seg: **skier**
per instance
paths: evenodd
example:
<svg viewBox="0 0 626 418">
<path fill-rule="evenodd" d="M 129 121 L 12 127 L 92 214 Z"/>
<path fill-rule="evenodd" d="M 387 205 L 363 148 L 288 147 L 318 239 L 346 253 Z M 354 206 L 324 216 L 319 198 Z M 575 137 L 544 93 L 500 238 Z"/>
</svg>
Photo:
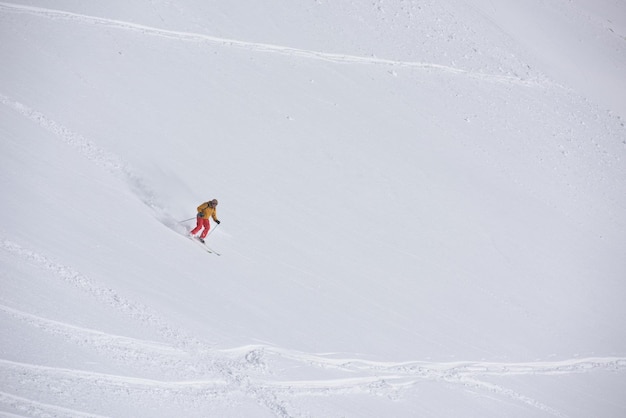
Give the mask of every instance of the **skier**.
<svg viewBox="0 0 626 418">
<path fill-rule="evenodd" d="M 218 204 L 217 198 L 213 200 L 203 203 L 197 208 L 198 213 L 197 216 L 197 226 L 189 233 L 193 237 L 197 233 L 203 228 L 204 228 L 199 238 L 200 241 L 204 243 L 204 239 L 207 235 L 210 229 L 210 222 L 209 218 L 212 217 L 216 224 L 221 224 L 217 217 L 216 208 Z"/>
</svg>

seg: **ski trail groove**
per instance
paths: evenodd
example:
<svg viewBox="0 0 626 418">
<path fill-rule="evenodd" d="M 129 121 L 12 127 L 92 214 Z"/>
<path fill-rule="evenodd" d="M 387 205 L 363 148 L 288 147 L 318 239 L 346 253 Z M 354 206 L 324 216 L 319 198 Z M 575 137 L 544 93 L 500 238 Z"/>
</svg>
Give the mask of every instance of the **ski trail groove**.
<svg viewBox="0 0 626 418">
<path fill-rule="evenodd" d="M 56 278 L 88 294 L 93 297 L 99 302 L 125 314 L 140 322 L 160 330 L 163 335 L 167 337 L 180 338 L 177 331 L 167 326 L 152 313 L 147 307 L 139 305 L 127 300 L 112 289 L 102 287 L 84 275 L 70 267 L 59 263 L 43 255 L 31 250 L 27 249 L 12 241 L 7 239 L 3 239 L 0 243 L 0 249 L 51 273 Z"/>
<path fill-rule="evenodd" d="M 90 418 L 105 418 L 104 416 L 83 412 L 76 410 L 61 407 L 54 405 L 47 404 L 30 399 L 13 395 L 5 392 L 0 391 L 0 404 L 7 405 L 19 411 L 27 414 L 31 417 L 51 417 L 62 418 L 66 417 L 71 418 L 79 417 Z"/>
<path fill-rule="evenodd" d="M 4 305 L 0 305 L 0 313 L 3 313 L 20 322 L 35 328 L 48 334 L 58 336 L 79 346 L 86 347 L 124 364 L 132 364 L 134 369 L 141 369 L 150 370 L 156 362 L 159 366 L 159 375 L 173 377 L 199 375 L 206 370 L 200 369 L 189 361 L 190 356 L 187 352 L 170 344 L 153 341 L 142 340 L 103 332 L 53 320 L 18 310 Z"/>
<path fill-rule="evenodd" d="M 265 358 L 276 357 L 323 369 L 343 370 L 351 376 L 361 373 L 361 377 L 338 378 L 327 380 L 259 382 L 259 384 L 268 384 L 273 389 L 292 395 L 296 393 L 310 395 L 347 394 L 367 392 L 386 396 L 391 399 L 396 399 L 402 391 L 409 390 L 421 382 L 428 381 L 443 382 L 504 397 L 542 411 L 556 417 L 565 418 L 565 414 L 546 404 L 510 389 L 480 380 L 480 377 L 529 375 L 534 376 L 577 374 L 597 371 L 626 372 L 626 357 L 595 357 L 546 362 L 456 362 L 444 363 L 416 361 L 412 362 L 382 362 L 345 358 L 329 358 L 329 356 L 304 353 L 267 346 L 249 346 L 240 348 L 254 354 L 255 361 L 263 363 Z"/>
<path fill-rule="evenodd" d="M 91 383 L 115 385 L 122 387 L 132 386 L 156 388 L 162 388 L 163 390 L 174 389 L 182 387 L 200 389 L 224 386 L 228 383 L 223 380 L 170 381 L 167 381 L 127 376 L 123 376 L 72 369 L 36 365 L 23 363 L 0 359 L 0 369 L 5 369 L 4 376 L 8 376 L 10 371 L 16 371 L 21 374 L 26 370 L 32 371 L 40 375 L 49 375 L 51 379 L 55 379 L 67 377 L 82 381 L 88 381 Z"/>
<path fill-rule="evenodd" d="M 64 143 L 75 150 L 84 157 L 95 165 L 102 168 L 125 182 L 136 197 L 154 212 L 157 219 L 165 226 L 179 233 L 181 232 L 179 222 L 165 210 L 163 205 L 158 201 L 156 194 L 144 179 L 128 164 L 120 157 L 100 147 L 90 140 L 53 120 L 44 114 L 20 102 L 16 101 L 0 92 L 0 104 L 4 105 L 51 133 Z"/>
<path fill-rule="evenodd" d="M 123 399 L 127 402 L 131 402 L 135 399 L 153 399 L 171 405 L 176 405 L 176 409 L 184 411 L 185 405 L 191 405 L 198 402 L 217 402 L 224 398 L 225 394 L 238 390 L 223 379 L 212 379 L 181 381 L 174 380 L 168 381 L 85 371 L 65 368 L 37 365 L 4 360 L 0 360 L 0 368 L 5 386 L 26 388 L 28 395 L 38 398 L 47 399 L 53 394 L 56 401 L 72 408 L 75 404 L 74 393 L 87 392 L 97 396 L 100 402 L 115 402 Z"/>
<path fill-rule="evenodd" d="M 589 372 L 600 369 L 605 370 L 622 371 L 626 370 L 626 358 L 618 357 L 596 357 L 547 362 L 506 363 L 484 362 L 462 362 L 440 363 L 419 362 L 391 363 L 367 361 L 355 359 L 340 359 L 330 360 L 323 357 L 301 354 L 301 361 L 316 363 L 323 368 L 331 366 L 348 370 L 370 370 L 379 372 L 402 373 L 407 375 L 420 374 L 425 368 L 446 376 L 503 376 L 526 375 L 559 375 Z M 290 356 L 295 359 L 300 356 L 289 353 L 274 351 L 280 356 Z M 266 350 L 272 352 L 271 348 Z"/>
<path fill-rule="evenodd" d="M 155 195 L 140 177 L 136 175 L 129 165 L 124 162 L 120 157 L 98 146 L 92 141 L 62 125 L 51 119 L 42 113 L 24 104 L 14 100 L 0 92 L 0 103 L 10 108 L 54 135 L 67 145 L 73 148 L 79 153 L 97 166 L 102 168 L 115 175 L 119 176 L 127 182 L 135 194 L 148 206 L 155 210 L 159 208 L 156 202 Z"/>
<path fill-rule="evenodd" d="M 433 63 L 394 60 L 382 58 L 351 55 L 308 50 L 271 44 L 241 41 L 196 33 L 163 29 L 125 21 L 92 16 L 59 10 L 0 2 L 0 12 L 28 14 L 55 20 L 63 20 L 135 32 L 145 35 L 188 42 L 216 44 L 222 46 L 249 50 L 254 52 L 271 53 L 309 59 L 320 60 L 335 63 L 345 63 L 388 66 L 409 68 L 421 70 L 431 70 L 474 78 L 487 81 L 528 86 L 539 86 L 545 84 L 535 80 L 528 80 L 513 76 L 482 73 Z"/>
</svg>

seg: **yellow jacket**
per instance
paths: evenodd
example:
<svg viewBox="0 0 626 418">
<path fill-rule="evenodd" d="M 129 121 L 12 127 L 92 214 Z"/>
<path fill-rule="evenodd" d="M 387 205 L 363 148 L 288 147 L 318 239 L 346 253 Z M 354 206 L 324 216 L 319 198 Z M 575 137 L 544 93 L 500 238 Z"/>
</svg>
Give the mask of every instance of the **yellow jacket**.
<svg viewBox="0 0 626 418">
<path fill-rule="evenodd" d="M 198 215 L 199 216 L 205 219 L 209 219 L 209 217 L 213 217 L 214 221 L 218 221 L 216 210 L 216 208 L 214 207 L 209 206 L 209 202 L 204 203 L 197 207 Z"/>
</svg>

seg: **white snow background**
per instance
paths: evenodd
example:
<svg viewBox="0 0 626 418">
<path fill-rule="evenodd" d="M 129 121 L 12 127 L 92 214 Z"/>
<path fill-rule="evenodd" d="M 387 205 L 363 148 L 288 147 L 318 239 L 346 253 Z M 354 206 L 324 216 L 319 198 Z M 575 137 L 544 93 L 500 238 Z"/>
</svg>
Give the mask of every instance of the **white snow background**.
<svg viewBox="0 0 626 418">
<path fill-rule="evenodd" d="M 0 416 L 46 417 L 625 417 L 626 409 L 626 3 L 615 0 L 409 0 L 333 1 L 324 0 L 24 1 L 0 2 Z M 222 255 L 210 254 L 185 236 L 198 204 L 217 197 L 220 225 L 208 236 L 207 244 Z"/>
</svg>

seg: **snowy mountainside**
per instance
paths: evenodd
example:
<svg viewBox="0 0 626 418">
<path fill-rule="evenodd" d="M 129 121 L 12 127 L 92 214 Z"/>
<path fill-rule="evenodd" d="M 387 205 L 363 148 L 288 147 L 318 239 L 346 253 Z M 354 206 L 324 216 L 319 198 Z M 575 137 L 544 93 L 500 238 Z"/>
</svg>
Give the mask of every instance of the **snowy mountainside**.
<svg viewBox="0 0 626 418">
<path fill-rule="evenodd" d="M 520 416 L 623 416 L 626 365 L 623 304 L 626 251 L 625 132 L 615 96 L 600 88 L 592 93 L 544 59 L 549 49 L 531 49 L 536 32 L 512 25 L 485 2 L 435 1 L 368 2 L 226 2 L 111 2 L 95 4 L 66 0 L 0 3 L 0 58 L 0 105 L 2 218 L 0 233 L 1 413 L 21 416 Z M 205 253 L 185 236 L 199 203 L 217 197 L 220 223 L 207 240 L 222 256 Z M 570 16 L 589 17 L 588 8 L 569 4 Z M 553 10 L 537 1 L 535 14 Z M 584 70 L 594 73 L 601 59 Z M 626 48 L 616 43 L 619 58 Z"/>
</svg>

